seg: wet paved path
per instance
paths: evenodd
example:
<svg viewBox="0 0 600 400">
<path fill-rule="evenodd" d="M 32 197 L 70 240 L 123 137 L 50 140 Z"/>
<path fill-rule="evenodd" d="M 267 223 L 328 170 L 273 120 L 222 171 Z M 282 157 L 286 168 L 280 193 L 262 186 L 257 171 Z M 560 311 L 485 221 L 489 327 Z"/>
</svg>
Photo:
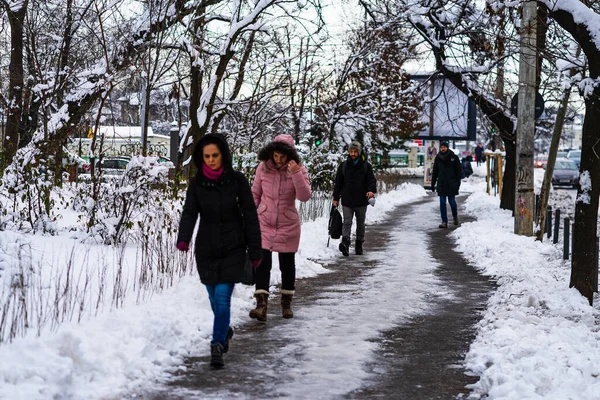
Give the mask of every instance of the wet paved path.
<svg viewBox="0 0 600 400">
<path fill-rule="evenodd" d="M 437 197 L 429 196 L 420 202 L 398 207 L 385 222 L 367 227 L 366 256 L 340 257 L 327 266 L 332 272 L 297 281 L 297 293 L 293 305 L 296 317 L 290 320 L 280 318 L 279 294 L 271 295 L 268 323 L 250 321 L 237 329 L 224 370 L 212 371 L 208 368 L 209 356 L 191 357 L 160 389 L 132 394 L 131 398 L 152 400 L 165 399 L 263 399 L 278 398 L 333 399 L 341 398 L 360 399 L 382 398 L 391 399 L 452 399 L 468 393 L 465 386 L 476 379 L 465 375 L 462 362 L 474 335 L 474 329 L 494 284 L 481 276 L 455 252 L 452 240 L 446 236 L 453 230 L 438 229 Z"/>
</svg>

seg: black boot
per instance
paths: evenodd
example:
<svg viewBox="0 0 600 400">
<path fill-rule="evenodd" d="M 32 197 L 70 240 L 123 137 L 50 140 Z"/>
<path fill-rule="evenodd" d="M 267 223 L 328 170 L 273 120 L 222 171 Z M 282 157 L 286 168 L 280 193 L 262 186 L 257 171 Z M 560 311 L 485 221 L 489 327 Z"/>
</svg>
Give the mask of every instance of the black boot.
<svg viewBox="0 0 600 400">
<path fill-rule="evenodd" d="M 234 334 L 234 332 L 232 328 L 230 327 L 229 326 L 226 338 L 226 342 L 224 346 L 223 347 L 223 352 L 224 354 L 228 352 L 229 345 L 229 341 L 230 341 Z"/>
<path fill-rule="evenodd" d="M 339 249 L 342 253 L 345 256 L 349 256 L 350 238 L 348 237 L 343 237 L 342 240 L 339 245 Z"/>
<path fill-rule="evenodd" d="M 356 240 L 355 243 L 355 254 L 358 255 L 363 255 L 363 241 Z"/>
<path fill-rule="evenodd" d="M 453 222 L 455 226 L 458 226 L 459 224 L 459 220 L 457 215 L 453 215 Z"/>
<path fill-rule="evenodd" d="M 219 369 L 224 367 L 223 354 L 223 345 L 220 343 L 212 343 L 211 346 L 211 356 L 210 367 L 214 369 Z"/>
</svg>

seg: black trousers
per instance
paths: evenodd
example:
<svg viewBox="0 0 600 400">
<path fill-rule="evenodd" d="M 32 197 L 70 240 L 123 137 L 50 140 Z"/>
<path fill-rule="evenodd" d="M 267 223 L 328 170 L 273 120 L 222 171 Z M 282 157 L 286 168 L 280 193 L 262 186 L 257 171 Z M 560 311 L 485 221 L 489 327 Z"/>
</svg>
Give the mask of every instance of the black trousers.
<svg viewBox="0 0 600 400">
<path fill-rule="evenodd" d="M 282 278 L 282 290 L 295 291 L 295 253 L 278 253 L 280 267 Z M 256 290 L 262 290 L 269 291 L 270 283 L 270 274 L 272 266 L 272 252 L 263 248 L 263 256 L 262 261 L 256 272 Z"/>
</svg>

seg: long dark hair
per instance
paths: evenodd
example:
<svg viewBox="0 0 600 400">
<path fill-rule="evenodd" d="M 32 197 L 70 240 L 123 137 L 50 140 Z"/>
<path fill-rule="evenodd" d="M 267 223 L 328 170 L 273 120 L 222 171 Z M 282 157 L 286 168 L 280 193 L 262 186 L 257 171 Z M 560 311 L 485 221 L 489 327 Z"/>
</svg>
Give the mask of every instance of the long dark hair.
<svg viewBox="0 0 600 400">
<path fill-rule="evenodd" d="M 232 169 L 232 159 L 230 150 L 226 140 L 223 135 L 219 134 L 208 134 L 203 137 L 200 140 L 196 145 L 194 152 L 193 159 L 197 169 L 201 171 L 203 160 L 203 148 L 207 145 L 211 144 L 215 144 L 219 149 L 221 153 L 222 157 L 222 162 L 225 169 Z"/>
</svg>

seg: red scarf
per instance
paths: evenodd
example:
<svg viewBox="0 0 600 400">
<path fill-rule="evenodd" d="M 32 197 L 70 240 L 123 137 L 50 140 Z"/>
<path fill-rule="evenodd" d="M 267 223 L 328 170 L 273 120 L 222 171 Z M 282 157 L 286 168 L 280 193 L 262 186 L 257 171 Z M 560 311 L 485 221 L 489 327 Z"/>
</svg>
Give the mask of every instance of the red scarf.
<svg viewBox="0 0 600 400">
<path fill-rule="evenodd" d="M 202 163 L 202 172 L 208 179 L 217 181 L 224 171 L 224 166 L 222 165 L 219 169 L 215 170 L 213 170 L 204 163 Z"/>
</svg>

